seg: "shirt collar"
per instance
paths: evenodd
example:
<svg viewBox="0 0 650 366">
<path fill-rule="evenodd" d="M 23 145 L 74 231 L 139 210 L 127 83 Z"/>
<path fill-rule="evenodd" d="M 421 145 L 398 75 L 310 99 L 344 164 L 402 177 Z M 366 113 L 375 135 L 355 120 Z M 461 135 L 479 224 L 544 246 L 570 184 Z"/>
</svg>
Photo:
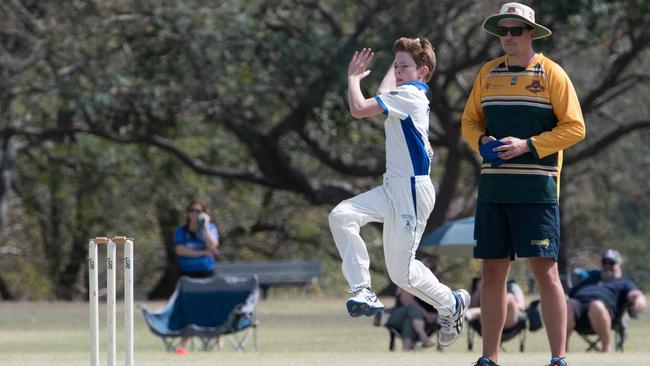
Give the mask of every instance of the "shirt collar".
<svg viewBox="0 0 650 366">
<path fill-rule="evenodd" d="M 401 84 L 401 86 L 408 85 L 412 85 L 416 87 L 417 89 L 422 90 L 426 93 L 428 93 L 429 88 L 427 84 L 419 80 L 416 80 L 412 81 Z"/>
<path fill-rule="evenodd" d="M 542 53 L 535 53 L 533 57 L 531 59 L 528 66 L 527 65 L 526 69 L 534 68 L 537 63 L 541 62 L 543 55 Z M 509 68 L 508 58 L 507 54 L 505 57 L 504 64 L 506 68 Z"/>
</svg>

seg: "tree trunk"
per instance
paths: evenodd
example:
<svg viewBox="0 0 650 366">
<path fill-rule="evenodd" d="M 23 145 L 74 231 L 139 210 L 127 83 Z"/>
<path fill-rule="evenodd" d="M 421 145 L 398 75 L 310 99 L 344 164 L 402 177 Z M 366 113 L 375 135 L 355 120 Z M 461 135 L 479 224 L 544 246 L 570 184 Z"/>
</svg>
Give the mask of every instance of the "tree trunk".
<svg viewBox="0 0 650 366">
<path fill-rule="evenodd" d="M 146 297 L 150 300 L 157 300 L 168 299 L 174 291 L 179 277 L 179 271 L 177 261 L 177 257 L 174 248 L 173 241 L 176 227 L 178 224 L 178 211 L 169 207 L 163 203 L 159 202 L 157 212 L 157 216 L 163 243 L 166 255 L 165 267 L 163 271 L 163 276 L 149 293 Z"/>
<path fill-rule="evenodd" d="M 7 198 L 11 188 L 11 177 L 13 166 L 15 162 L 15 149 L 10 138 L 6 138 L 3 142 L 2 149 L 2 153 L 0 167 L 0 234 L 4 233 L 4 225 L 6 222 L 6 217 L 8 201 Z"/>
<path fill-rule="evenodd" d="M 79 275 L 82 270 L 82 265 L 84 265 L 86 261 L 88 250 L 87 244 L 88 234 L 85 230 L 81 234 L 76 236 L 73 240 L 72 248 L 69 254 L 68 263 L 61 272 L 58 277 L 55 290 L 57 299 L 68 300 L 73 300 L 82 295 L 78 289 Z M 88 292 L 86 290 L 83 294 L 87 299 Z"/>
<path fill-rule="evenodd" d="M 3 142 L 2 149 L 2 153 L 0 167 L 0 237 L 3 237 L 5 232 L 6 217 L 8 202 L 8 195 L 11 188 L 12 170 L 15 160 L 15 147 L 10 138 L 6 138 Z M 0 297 L 4 300 L 12 300 L 13 296 L 1 275 L 0 278 Z"/>
<path fill-rule="evenodd" d="M 1 275 L 0 278 L 0 297 L 4 300 L 13 300 L 13 296 Z"/>
</svg>

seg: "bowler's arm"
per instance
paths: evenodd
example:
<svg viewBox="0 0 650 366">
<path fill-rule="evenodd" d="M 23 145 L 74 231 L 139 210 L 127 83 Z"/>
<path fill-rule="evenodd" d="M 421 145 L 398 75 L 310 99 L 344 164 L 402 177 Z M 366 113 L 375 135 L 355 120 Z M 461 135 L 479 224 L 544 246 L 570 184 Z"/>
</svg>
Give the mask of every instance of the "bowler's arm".
<svg viewBox="0 0 650 366">
<path fill-rule="evenodd" d="M 382 108 L 374 98 L 366 99 L 362 92 L 360 85 L 361 80 L 371 72 L 367 68 L 374 56 L 372 50 L 365 48 L 360 51 L 355 52 L 348 66 L 348 102 L 351 115 L 355 118 L 363 118 L 379 114 L 383 112 Z"/>
<path fill-rule="evenodd" d="M 379 95 L 390 91 L 395 89 L 397 87 L 396 82 L 394 69 L 393 65 L 391 65 L 384 76 L 379 86 L 377 91 L 377 95 Z"/>
<path fill-rule="evenodd" d="M 360 79 L 356 78 L 348 78 L 348 87 L 349 109 L 352 116 L 358 119 L 369 117 L 383 113 L 383 109 L 374 98 L 365 98 L 361 90 L 360 83 Z"/>
</svg>

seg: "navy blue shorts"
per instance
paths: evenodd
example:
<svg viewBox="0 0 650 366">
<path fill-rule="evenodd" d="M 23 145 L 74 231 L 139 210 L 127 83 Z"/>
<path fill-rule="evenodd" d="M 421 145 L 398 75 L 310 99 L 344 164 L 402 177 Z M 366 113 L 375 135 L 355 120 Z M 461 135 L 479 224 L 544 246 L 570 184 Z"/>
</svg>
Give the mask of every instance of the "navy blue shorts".
<svg viewBox="0 0 650 366">
<path fill-rule="evenodd" d="M 582 333 L 593 333 L 594 331 L 588 316 L 588 311 L 591 301 L 586 302 L 582 302 L 573 298 L 568 299 L 568 306 L 573 310 L 575 323 L 575 329 Z M 605 306 L 610 315 L 612 322 L 615 318 L 614 312 L 607 306 Z"/>
<path fill-rule="evenodd" d="M 474 237 L 477 243 L 474 249 L 474 257 L 482 259 L 501 259 L 509 257 L 513 260 L 518 257 L 536 257 L 551 258 L 557 261 L 559 254 L 560 221 L 558 204 L 514 204 L 478 203 L 475 220 Z"/>
</svg>

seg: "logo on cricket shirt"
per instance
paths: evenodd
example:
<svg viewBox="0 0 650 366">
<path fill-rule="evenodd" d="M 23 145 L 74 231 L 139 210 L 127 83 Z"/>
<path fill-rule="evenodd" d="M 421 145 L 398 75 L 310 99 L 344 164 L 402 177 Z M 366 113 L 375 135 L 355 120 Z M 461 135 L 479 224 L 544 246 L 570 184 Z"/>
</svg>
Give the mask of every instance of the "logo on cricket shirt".
<svg viewBox="0 0 650 366">
<path fill-rule="evenodd" d="M 550 244 L 550 240 L 547 238 L 543 238 L 545 239 L 535 240 L 531 240 L 530 244 L 533 245 L 545 247 L 548 247 Z"/>
<path fill-rule="evenodd" d="M 398 95 L 398 91 L 390 91 L 389 94 L 392 95 Z"/>
<path fill-rule="evenodd" d="M 525 86 L 525 89 L 532 93 L 538 93 L 544 91 L 545 89 L 541 84 L 539 80 L 533 80 L 531 84 Z"/>
<path fill-rule="evenodd" d="M 415 231 L 416 227 L 416 221 L 414 216 L 412 215 L 406 214 L 402 214 L 401 216 L 403 223 L 403 227 L 405 231 L 405 232 L 410 233 Z"/>
</svg>

